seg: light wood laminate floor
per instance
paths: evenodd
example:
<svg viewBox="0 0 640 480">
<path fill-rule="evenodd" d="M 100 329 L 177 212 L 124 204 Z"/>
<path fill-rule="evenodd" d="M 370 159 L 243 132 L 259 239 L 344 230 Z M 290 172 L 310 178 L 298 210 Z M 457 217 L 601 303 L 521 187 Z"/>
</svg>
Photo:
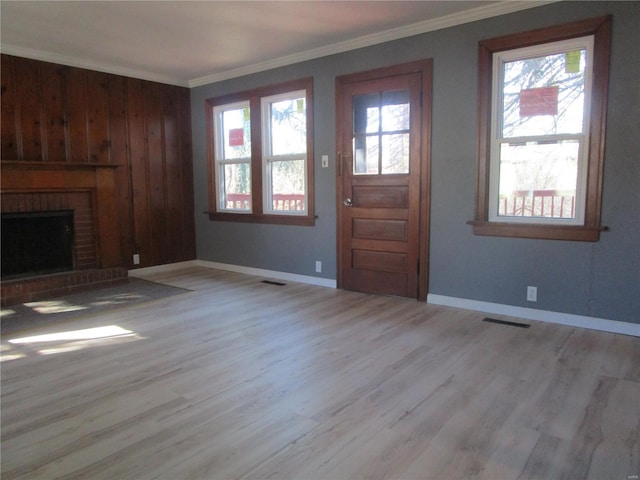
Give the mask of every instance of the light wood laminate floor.
<svg viewBox="0 0 640 480">
<path fill-rule="evenodd" d="M 195 291 L 177 296 L 10 335 L 2 338 L 2 479 L 414 479 L 637 479 L 640 471 L 640 338 L 534 322 L 527 329 L 482 322 L 483 314 L 395 298 L 376 296 L 293 283 L 281 287 L 260 282 L 261 278 L 191 266 L 173 273 L 156 274 L 146 278 Z"/>
</svg>

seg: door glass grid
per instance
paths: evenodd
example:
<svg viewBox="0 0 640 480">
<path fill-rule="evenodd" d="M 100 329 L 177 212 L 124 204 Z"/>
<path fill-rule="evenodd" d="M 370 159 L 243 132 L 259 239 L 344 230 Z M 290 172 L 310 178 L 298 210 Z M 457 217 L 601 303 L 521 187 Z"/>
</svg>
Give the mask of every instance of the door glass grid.
<svg viewBox="0 0 640 480">
<path fill-rule="evenodd" d="M 353 150 L 354 158 L 353 175 L 409 174 L 410 113 L 409 90 L 399 90 L 359 95 L 353 97 Z"/>
</svg>

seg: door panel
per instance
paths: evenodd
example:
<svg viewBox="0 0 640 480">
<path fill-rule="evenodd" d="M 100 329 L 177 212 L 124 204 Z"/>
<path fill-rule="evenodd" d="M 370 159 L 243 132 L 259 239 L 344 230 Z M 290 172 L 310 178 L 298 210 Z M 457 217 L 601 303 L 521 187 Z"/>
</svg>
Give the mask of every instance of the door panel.
<svg viewBox="0 0 640 480">
<path fill-rule="evenodd" d="M 338 150 L 341 163 L 338 167 L 339 249 L 339 287 L 347 289 L 374 293 L 413 297 L 421 296 L 418 290 L 419 255 L 425 238 L 421 238 L 421 232 L 426 232 L 427 228 L 421 228 L 420 220 L 428 191 L 421 188 L 421 179 L 426 177 L 421 169 L 429 167 L 425 160 L 422 129 L 424 117 L 421 102 L 425 71 L 402 71 L 392 70 L 357 78 L 341 77 L 337 82 Z"/>
<path fill-rule="evenodd" d="M 409 206 L 409 190 L 407 186 L 395 185 L 386 185 L 382 182 L 377 182 L 376 186 L 352 186 L 351 191 L 353 205 L 359 208 L 388 208 L 407 209 Z"/>
<path fill-rule="evenodd" d="M 395 253 L 374 251 L 358 250 L 353 250 L 353 264 L 354 268 L 358 269 L 377 270 L 385 272 L 394 272 L 399 273 L 406 272 L 407 266 L 407 255 L 403 253 Z"/>
<path fill-rule="evenodd" d="M 355 218 L 353 221 L 353 238 L 362 239 L 372 239 L 387 240 L 407 242 L 407 222 L 402 220 L 381 219 Z"/>
</svg>

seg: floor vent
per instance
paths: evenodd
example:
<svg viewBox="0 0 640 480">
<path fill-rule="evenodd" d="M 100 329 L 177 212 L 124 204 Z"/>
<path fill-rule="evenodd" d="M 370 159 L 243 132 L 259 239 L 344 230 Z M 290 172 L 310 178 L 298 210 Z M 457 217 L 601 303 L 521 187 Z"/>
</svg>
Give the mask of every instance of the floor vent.
<svg viewBox="0 0 640 480">
<path fill-rule="evenodd" d="M 517 327 L 524 328 L 529 328 L 531 324 L 527 324 L 514 322 L 502 320 L 490 318 L 484 318 L 483 321 L 486 322 L 494 323 L 504 325 Z"/>
<path fill-rule="evenodd" d="M 262 283 L 279 286 L 285 286 L 286 284 L 287 283 L 283 283 L 269 280 L 264 280 L 260 282 Z"/>
</svg>

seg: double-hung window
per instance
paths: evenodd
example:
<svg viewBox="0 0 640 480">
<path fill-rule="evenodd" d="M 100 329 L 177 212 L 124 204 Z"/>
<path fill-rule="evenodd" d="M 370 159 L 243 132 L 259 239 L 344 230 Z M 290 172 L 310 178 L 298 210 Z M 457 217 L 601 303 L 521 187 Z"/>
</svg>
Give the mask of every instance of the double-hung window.
<svg viewBox="0 0 640 480">
<path fill-rule="evenodd" d="M 477 234 L 595 241 L 600 237 L 600 201 L 609 47 L 609 18 L 605 17 L 481 42 L 479 64 L 479 126 L 478 191 L 474 227 Z"/>
<path fill-rule="evenodd" d="M 313 225 L 313 181 L 312 104 L 312 80 L 309 78 L 232 95 L 206 100 L 209 159 L 209 214 L 211 219 L 216 220 L 303 225 Z"/>
</svg>

